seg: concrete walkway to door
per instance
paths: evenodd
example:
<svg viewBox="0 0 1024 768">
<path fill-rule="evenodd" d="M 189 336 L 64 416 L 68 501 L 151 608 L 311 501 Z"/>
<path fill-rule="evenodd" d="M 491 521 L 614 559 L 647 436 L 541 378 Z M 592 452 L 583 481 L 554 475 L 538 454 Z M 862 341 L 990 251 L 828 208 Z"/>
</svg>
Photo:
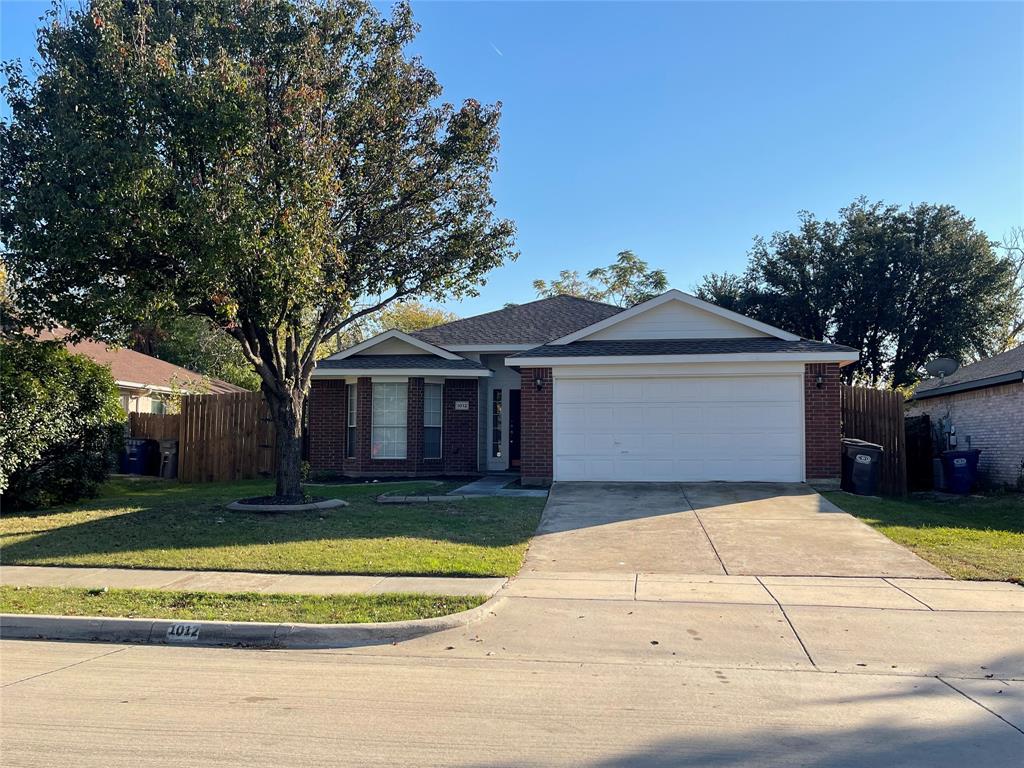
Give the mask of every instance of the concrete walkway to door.
<svg viewBox="0 0 1024 768">
<path fill-rule="evenodd" d="M 521 574 L 563 573 L 641 573 L 791 576 L 946 578 L 941 571 L 827 501 L 803 484 L 745 483 L 642 484 L 636 483 L 558 483 L 553 486 L 538 532 L 531 546 Z"/>
</svg>

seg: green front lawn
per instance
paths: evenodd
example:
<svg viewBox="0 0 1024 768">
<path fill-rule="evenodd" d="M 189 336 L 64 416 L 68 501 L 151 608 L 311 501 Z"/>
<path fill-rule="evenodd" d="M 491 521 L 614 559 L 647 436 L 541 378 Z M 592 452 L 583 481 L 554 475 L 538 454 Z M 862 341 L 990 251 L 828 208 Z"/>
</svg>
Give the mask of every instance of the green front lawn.
<svg viewBox="0 0 1024 768">
<path fill-rule="evenodd" d="M 16 587 L 0 586 L 0 613 L 169 619 L 183 620 L 238 621 L 278 623 L 352 623 L 387 622 L 438 617 L 475 608 L 488 598 L 479 596 L 451 596 L 412 594 L 341 595 L 296 595 L 245 593 L 223 594 L 218 593 L 112 589 L 108 591 L 70 588 Z"/>
<path fill-rule="evenodd" d="M 272 484 L 266 481 L 186 485 L 169 482 L 114 480 L 105 485 L 102 496 L 70 506 L 0 516 L 0 561 L 9 565 L 61 565 L 338 574 L 510 576 L 517 572 L 545 502 L 539 498 L 485 498 L 416 505 L 377 505 L 372 499 L 388 491 L 411 495 L 445 493 L 455 485 L 425 482 L 360 484 L 309 487 L 310 494 L 346 499 L 351 505 L 331 510 L 282 514 L 230 512 L 223 505 L 235 499 L 272 493 Z"/>
<path fill-rule="evenodd" d="M 907 547 L 953 577 L 957 579 L 1014 581 L 1024 583 L 1024 496 L 1012 494 L 988 497 L 942 498 L 917 495 L 902 499 L 863 497 L 840 492 L 823 494 L 836 505 L 874 527 L 891 539 Z"/>
</svg>

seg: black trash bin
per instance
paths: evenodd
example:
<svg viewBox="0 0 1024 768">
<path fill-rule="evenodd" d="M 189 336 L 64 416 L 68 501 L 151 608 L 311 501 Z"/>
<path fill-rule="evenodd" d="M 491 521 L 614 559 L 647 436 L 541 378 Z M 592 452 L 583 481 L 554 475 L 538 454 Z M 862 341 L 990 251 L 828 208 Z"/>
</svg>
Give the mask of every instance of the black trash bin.
<svg viewBox="0 0 1024 768">
<path fill-rule="evenodd" d="M 966 494 L 970 493 L 976 481 L 978 465 L 981 449 L 971 449 L 969 450 L 953 450 L 943 452 L 941 458 L 946 487 L 949 492 L 959 494 Z"/>
<path fill-rule="evenodd" d="M 175 479 L 177 476 L 178 464 L 178 440 L 160 440 L 160 464 L 159 477 L 167 479 Z"/>
<path fill-rule="evenodd" d="M 880 476 L 880 464 L 883 451 L 882 446 L 857 439 L 843 438 L 842 446 L 841 488 L 845 491 L 859 495 L 876 495 Z"/>
<path fill-rule="evenodd" d="M 121 471 L 126 474 L 147 475 L 157 475 L 159 468 L 159 443 L 153 440 L 138 438 L 127 438 L 121 456 Z"/>
</svg>

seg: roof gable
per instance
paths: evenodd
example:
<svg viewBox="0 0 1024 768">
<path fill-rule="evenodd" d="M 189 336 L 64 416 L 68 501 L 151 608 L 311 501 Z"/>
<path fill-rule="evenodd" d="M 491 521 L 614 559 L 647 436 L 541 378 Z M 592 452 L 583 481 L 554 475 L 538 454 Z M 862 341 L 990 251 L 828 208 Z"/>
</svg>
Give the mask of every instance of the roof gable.
<svg viewBox="0 0 1024 768">
<path fill-rule="evenodd" d="M 654 298 L 555 340 L 550 344 L 563 345 L 582 340 L 632 340 L 722 338 L 774 338 L 792 341 L 800 340 L 798 336 L 702 300 L 674 289 Z"/>
<path fill-rule="evenodd" d="M 560 295 L 458 320 L 415 332 L 412 336 L 443 347 L 469 349 L 483 346 L 528 347 L 539 345 L 614 315 L 622 311 L 619 307 L 576 297 Z"/>
<path fill-rule="evenodd" d="M 771 337 L 767 333 L 680 301 L 667 301 L 637 315 L 625 319 L 586 336 L 587 340 L 628 340 L 734 338 Z"/>
<path fill-rule="evenodd" d="M 356 355 L 407 355 L 436 356 L 446 360 L 460 360 L 459 356 L 424 340 L 398 330 L 389 330 L 346 349 L 329 356 L 325 360 L 341 360 Z"/>
</svg>

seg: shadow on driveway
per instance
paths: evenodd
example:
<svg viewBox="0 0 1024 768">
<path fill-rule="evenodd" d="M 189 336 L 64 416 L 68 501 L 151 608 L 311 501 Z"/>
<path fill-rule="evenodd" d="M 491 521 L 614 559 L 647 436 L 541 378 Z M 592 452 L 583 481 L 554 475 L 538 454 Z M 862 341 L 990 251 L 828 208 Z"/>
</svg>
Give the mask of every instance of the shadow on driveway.
<svg viewBox="0 0 1024 768">
<path fill-rule="evenodd" d="M 691 484 L 637 483 L 558 483 L 553 486 L 544 514 L 524 567 L 527 572 L 620 572 L 755 575 L 910 577 L 945 578 L 944 573 L 841 510 L 806 485 L 770 483 L 695 483 Z"/>
</svg>

